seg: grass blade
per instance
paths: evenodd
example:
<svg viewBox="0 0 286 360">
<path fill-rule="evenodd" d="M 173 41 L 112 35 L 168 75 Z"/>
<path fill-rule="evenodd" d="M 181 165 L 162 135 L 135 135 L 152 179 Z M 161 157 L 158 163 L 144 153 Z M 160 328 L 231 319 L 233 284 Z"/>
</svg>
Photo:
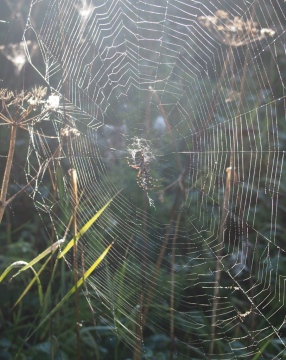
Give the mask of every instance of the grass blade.
<svg viewBox="0 0 286 360">
<path fill-rule="evenodd" d="M 39 290 L 39 297 L 41 307 L 43 304 L 43 299 L 41 283 L 39 285 L 38 279 L 40 282 L 39 277 L 39 276 L 45 268 L 51 258 L 51 255 L 42 266 L 38 272 L 39 273 L 35 273 L 35 276 L 30 282 L 17 300 L 12 309 L 14 309 L 17 305 L 20 302 L 30 289 L 36 280 L 38 284 L 38 289 L 40 285 L 41 293 L 41 295 Z"/>
<path fill-rule="evenodd" d="M 65 303 L 76 290 L 79 286 L 80 287 L 83 283 L 103 260 L 112 246 L 113 246 L 114 242 L 112 242 L 98 258 L 93 264 L 86 272 L 78 281 L 77 284 L 72 287 L 69 291 L 56 306 L 42 321 L 39 325 L 32 333 L 29 337 L 30 338 L 38 329 L 40 327 L 55 314 L 58 309 Z"/>
<path fill-rule="evenodd" d="M 74 245 L 80 238 L 93 224 L 106 209 L 118 194 L 118 192 L 114 197 L 109 200 L 96 214 L 86 223 L 76 235 L 75 237 L 71 239 L 64 249 L 65 250 L 61 251 L 57 258 L 59 258 L 63 257 Z"/>
<path fill-rule="evenodd" d="M 3 273 L 0 278 L 0 282 L 4 279 L 9 272 L 15 267 L 23 266 L 24 264 L 24 268 L 31 268 L 31 269 L 34 273 L 35 276 L 32 284 L 30 283 L 26 288 L 23 294 L 25 295 L 35 281 L 37 281 L 38 289 L 40 303 L 42 306 L 43 302 L 43 297 L 42 286 L 38 275 L 34 268 L 28 263 L 24 261 L 17 261 L 10 265 Z M 15 275 L 10 279 L 11 281 L 15 276 Z M 17 300 L 17 302 L 14 306 L 19 302 Z M 17 273 L 18 274 L 20 271 Z"/>
<path fill-rule="evenodd" d="M 40 254 L 28 263 L 26 263 L 27 265 L 20 269 L 12 278 L 16 277 L 18 275 L 22 272 L 26 270 L 31 267 L 38 262 L 47 255 L 54 252 L 59 246 L 60 244 L 64 242 L 64 240 L 62 239 L 60 240 L 59 240 L 50 246 Z M 1 281 L 1 277 L 0 279 Z"/>
<path fill-rule="evenodd" d="M 17 261 L 13 263 L 7 267 L 1 275 L 0 278 L 0 284 L 3 280 L 14 267 L 18 267 L 24 265 L 28 264 L 26 263 L 28 262 L 21 261 Z"/>
</svg>

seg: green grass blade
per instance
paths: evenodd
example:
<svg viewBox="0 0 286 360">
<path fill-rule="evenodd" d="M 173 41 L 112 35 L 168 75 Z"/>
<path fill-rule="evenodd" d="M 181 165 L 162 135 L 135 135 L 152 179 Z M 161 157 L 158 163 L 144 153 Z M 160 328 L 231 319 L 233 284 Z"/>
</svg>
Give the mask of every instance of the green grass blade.
<svg viewBox="0 0 286 360">
<path fill-rule="evenodd" d="M 23 266 L 23 264 L 25 268 L 31 268 L 31 269 L 34 273 L 35 277 L 33 282 L 37 281 L 38 288 L 39 298 L 41 305 L 43 304 L 43 297 L 42 286 L 38 275 L 34 268 L 31 266 L 27 266 L 30 264 L 24 261 L 17 261 L 10 265 L 3 273 L 0 278 L 0 282 L 4 279 L 7 274 L 15 267 Z M 29 289 L 32 286 L 29 286 L 28 284 L 27 291 L 25 289 L 25 294 L 26 294 Z M 10 279 L 12 280 L 14 276 Z M 16 305 L 15 303 L 14 307 Z"/>
<path fill-rule="evenodd" d="M 64 250 L 59 253 L 58 258 L 60 258 L 64 256 L 74 245 L 80 238 L 93 224 L 106 209 L 118 194 L 118 192 L 114 197 L 109 200 L 96 214 L 86 223 L 76 235 L 75 237 L 71 239 L 64 249 Z"/>
<path fill-rule="evenodd" d="M 55 314 L 58 309 L 63 305 L 76 290 L 76 289 L 80 287 L 83 283 L 97 267 L 105 257 L 112 246 L 113 246 L 114 242 L 112 242 L 98 258 L 94 263 L 78 281 L 76 285 L 72 287 L 69 291 L 56 306 L 42 321 L 39 325 L 32 333 L 29 337 L 30 338 L 38 329 L 40 327 Z"/>
<path fill-rule="evenodd" d="M 18 267 L 24 265 L 25 265 L 28 263 L 24 261 L 17 261 L 13 263 L 7 267 L 1 275 L 0 278 L 0 284 L 3 280 L 14 267 Z"/>
<path fill-rule="evenodd" d="M 54 252 L 60 245 L 60 244 L 64 242 L 64 240 L 62 239 L 60 240 L 59 240 L 50 246 L 40 254 L 28 263 L 27 264 L 27 265 L 20 269 L 12 278 L 16 277 L 18 275 L 22 272 L 26 270 L 31 267 L 38 262 L 47 255 Z"/>
<path fill-rule="evenodd" d="M 45 268 L 51 258 L 51 255 L 42 266 L 38 272 L 39 273 L 35 273 L 35 274 L 34 278 L 33 278 L 17 300 L 12 309 L 14 309 L 17 305 L 20 302 L 30 289 L 36 280 L 38 284 L 38 289 L 40 285 L 41 291 L 41 297 L 39 291 L 39 298 L 41 307 L 43 304 L 43 299 L 41 283 L 39 284 L 38 279 L 39 281 L 39 276 Z"/>
</svg>

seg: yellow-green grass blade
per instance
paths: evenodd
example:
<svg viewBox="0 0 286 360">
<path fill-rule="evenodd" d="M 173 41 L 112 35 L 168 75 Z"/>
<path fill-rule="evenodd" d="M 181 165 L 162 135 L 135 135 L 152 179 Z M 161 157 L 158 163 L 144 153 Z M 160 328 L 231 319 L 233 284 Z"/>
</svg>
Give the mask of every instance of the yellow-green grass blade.
<svg viewBox="0 0 286 360">
<path fill-rule="evenodd" d="M 28 264 L 26 263 L 28 262 L 21 261 L 17 261 L 13 263 L 7 267 L 1 275 L 0 278 L 0 282 L 4 281 L 3 280 L 14 267 L 18 267 L 24 265 Z"/>
<path fill-rule="evenodd" d="M 59 246 L 60 244 L 64 242 L 64 239 L 60 239 L 62 240 L 59 240 L 50 246 L 40 254 L 28 263 L 27 264 L 27 265 L 20 269 L 12 278 L 16 277 L 18 275 L 22 272 L 33 266 L 33 265 L 37 263 L 43 258 L 47 255 L 54 252 Z"/>
<path fill-rule="evenodd" d="M 17 261 L 10 265 L 3 273 L 0 278 L 0 282 L 4 279 L 9 272 L 15 267 L 23 266 L 27 268 L 31 268 L 31 269 L 34 273 L 35 276 L 34 281 L 37 281 L 38 288 L 39 298 L 41 304 L 43 303 L 43 299 L 42 286 L 38 275 L 34 268 L 31 266 L 26 266 L 30 264 L 24 261 Z M 12 276 L 11 280 L 13 278 Z"/>
<path fill-rule="evenodd" d="M 58 256 L 58 258 L 60 258 L 64 256 L 75 244 L 80 238 L 93 224 L 106 209 L 118 194 L 118 192 L 114 197 L 109 200 L 96 214 L 86 223 L 76 235 L 77 236 L 74 236 L 66 246 L 63 251 L 60 252 Z"/>
<path fill-rule="evenodd" d="M 38 329 L 41 326 L 56 313 L 59 308 L 63 305 L 76 290 L 76 289 L 80 287 L 84 282 L 96 268 L 101 262 L 105 257 L 112 246 L 113 246 L 114 242 L 112 242 L 98 258 L 93 264 L 86 272 L 77 282 L 71 289 L 62 299 L 56 306 L 42 321 L 39 325 L 32 333 L 29 337 L 31 337 Z"/>
<path fill-rule="evenodd" d="M 14 305 L 12 309 L 16 307 L 19 302 L 20 302 L 30 289 L 36 280 L 38 282 L 38 280 L 40 275 L 45 268 L 51 258 L 51 256 L 49 256 L 45 263 L 42 266 L 38 272 L 38 273 L 35 274 L 35 276 L 30 282 L 26 288 L 22 293 Z M 40 304 L 42 307 L 43 303 L 43 299 L 42 295 L 41 297 L 39 295 Z M 39 287 L 39 283 L 38 283 L 38 287 Z"/>
</svg>

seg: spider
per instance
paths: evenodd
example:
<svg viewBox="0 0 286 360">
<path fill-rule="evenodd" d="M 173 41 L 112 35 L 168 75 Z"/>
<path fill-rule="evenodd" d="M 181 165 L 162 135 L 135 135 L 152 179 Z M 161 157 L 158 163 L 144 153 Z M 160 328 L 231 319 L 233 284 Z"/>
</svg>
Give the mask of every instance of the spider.
<svg viewBox="0 0 286 360">
<path fill-rule="evenodd" d="M 158 180 L 150 176 L 150 172 L 147 168 L 147 162 L 145 161 L 144 154 L 142 150 L 137 150 L 133 158 L 134 160 L 134 164 L 130 164 L 129 160 L 127 158 L 127 162 L 130 167 L 136 170 L 138 170 L 137 178 L 137 182 L 138 186 L 142 187 L 144 191 L 148 192 L 148 190 L 151 190 L 158 186 L 153 183 Z M 150 185 L 151 187 L 148 186 Z"/>
</svg>

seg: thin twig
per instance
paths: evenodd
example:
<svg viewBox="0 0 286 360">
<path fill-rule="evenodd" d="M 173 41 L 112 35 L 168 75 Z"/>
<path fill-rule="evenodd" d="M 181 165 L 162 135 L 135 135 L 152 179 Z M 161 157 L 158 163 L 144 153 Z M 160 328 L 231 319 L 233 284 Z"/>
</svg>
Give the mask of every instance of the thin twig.
<svg viewBox="0 0 286 360">
<path fill-rule="evenodd" d="M 214 355 L 213 354 L 215 337 L 215 329 L 216 317 L 218 305 L 218 301 L 220 282 L 221 277 L 222 255 L 224 236 L 225 225 L 228 217 L 229 211 L 230 190 L 233 182 L 233 179 L 237 178 L 235 170 L 230 167 L 226 169 L 227 173 L 225 189 L 222 210 L 222 215 L 220 221 L 219 236 L 218 234 L 219 244 L 219 248 L 216 255 L 217 261 L 216 260 L 215 281 L 213 299 L 213 303 L 211 321 L 211 339 L 209 351 L 210 356 Z"/>
<path fill-rule="evenodd" d="M 235 167 L 235 158 L 234 158 L 238 136 L 236 131 L 238 118 L 236 115 L 235 120 L 232 145 L 230 157 L 230 166 L 226 170 L 227 174 L 223 202 L 222 215 L 220 221 L 219 233 L 218 238 L 220 247 L 217 254 L 216 270 L 215 275 L 215 284 L 213 298 L 213 306 L 211 320 L 211 340 L 209 350 L 210 359 L 213 355 L 215 336 L 215 331 L 216 315 L 218 306 L 219 298 L 218 300 L 221 276 L 221 258 L 223 247 L 225 225 L 228 217 L 229 212 L 230 192 L 230 187 L 238 182 L 238 178 Z M 249 49 L 247 48 L 245 57 L 240 89 L 240 94 L 239 103 L 237 109 L 237 114 L 240 114 L 240 109 L 242 105 L 242 100 L 243 90 L 245 82 L 246 77 L 247 61 L 249 53 Z M 230 65 L 231 72 L 233 69 L 233 57 L 234 57 L 232 48 L 230 46 L 228 54 L 231 60 Z M 234 85 L 234 76 L 232 79 L 232 88 Z"/>
<path fill-rule="evenodd" d="M 154 285 L 157 279 L 158 275 L 161 265 L 166 248 L 169 239 L 170 233 L 171 228 L 176 211 L 180 196 L 181 192 L 181 191 L 178 187 L 177 190 L 175 199 L 171 212 L 170 221 L 166 231 L 166 234 L 156 263 L 155 268 L 151 277 L 149 289 L 146 298 L 142 320 L 142 328 L 144 328 L 147 317 L 149 311 L 150 303 L 153 297 Z"/>
<path fill-rule="evenodd" d="M 172 248 L 172 252 L 171 273 L 171 279 L 170 300 L 170 339 L 171 343 L 170 350 L 170 360 L 173 360 L 176 349 L 175 350 L 176 340 L 174 330 L 174 297 L 175 275 L 175 250 L 176 242 L 181 215 L 181 209 L 178 214 L 177 219 L 175 230 L 173 238 Z"/>
<path fill-rule="evenodd" d="M 6 199 L 9 182 L 13 159 L 15 149 L 15 145 L 17 132 L 17 126 L 13 124 L 11 127 L 10 140 L 8 153 L 6 165 L 3 179 L 2 183 L 0 201 L 0 224 L 2 221 L 3 215 L 6 207 L 7 205 Z"/>
</svg>

